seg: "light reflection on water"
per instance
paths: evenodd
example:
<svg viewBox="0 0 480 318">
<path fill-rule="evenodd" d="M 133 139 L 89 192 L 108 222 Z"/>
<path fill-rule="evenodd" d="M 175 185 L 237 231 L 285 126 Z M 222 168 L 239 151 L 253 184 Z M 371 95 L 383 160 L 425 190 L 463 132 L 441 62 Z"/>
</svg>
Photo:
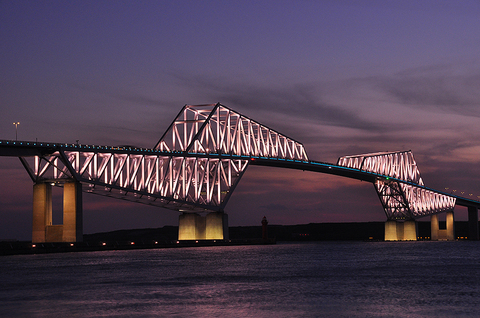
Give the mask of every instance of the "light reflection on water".
<svg viewBox="0 0 480 318">
<path fill-rule="evenodd" d="M 327 242 L 271 245 L 142 250 L 10 256 L 0 257 L 0 317 L 108 317 L 157 316 L 226 317 L 480 317 L 480 242 L 463 242 Z"/>
</svg>

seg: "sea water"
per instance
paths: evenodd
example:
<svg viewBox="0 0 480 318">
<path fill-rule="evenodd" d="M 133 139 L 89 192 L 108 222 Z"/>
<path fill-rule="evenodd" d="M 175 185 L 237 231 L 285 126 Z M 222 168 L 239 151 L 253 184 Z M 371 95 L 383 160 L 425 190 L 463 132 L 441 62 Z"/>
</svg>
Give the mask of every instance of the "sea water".
<svg viewBox="0 0 480 318">
<path fill-rule="evenodd" d="M 283 243 L 271 245 L 178 248 L 6 256 L 0 257 L 0 317 L 480 317 L 480 242 L 459 241 L 455 242 L 339 242 Z"/>
</svg>

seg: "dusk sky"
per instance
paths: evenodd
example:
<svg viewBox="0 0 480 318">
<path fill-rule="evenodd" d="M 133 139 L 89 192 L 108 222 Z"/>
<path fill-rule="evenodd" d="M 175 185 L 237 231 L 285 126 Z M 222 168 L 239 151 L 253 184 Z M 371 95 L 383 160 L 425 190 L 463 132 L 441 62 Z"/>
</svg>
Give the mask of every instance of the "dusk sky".
<svg viewBox="0 0 480 318">
<path fill-rule="evenodd" d="M 382 151 L 412 150 L 426 186 L 472 197 L 480 197 L 480 2 L 435 0 L 303 1 L 20 1 L 0 0 L 0 139 L 15 139 L 15 122 L 20 122 L 17 139 L 89 144 L 153 147 L 184 104 L 221 103 L 304 144 L 310 159 L 335 163 L 340 156 Z M 315 222 L 342 222 L 385 221 L 386 217 L 372 184 L 335 176 L 269 167 L 249 167 L 226 207 L 230 226 L 259 225 L 264 214 L 271 224 L 297 224 Z M 178 224 L 178 212 L 84 194 L 84 234 L 131 228 L 159 227 Z M 0 239 L 31 239 L 32 213 L 32 183 L 18 158 L 0 157 Z M 455 219 L 466 220 L 466 211 L 459 208 Z"/>
</svg>

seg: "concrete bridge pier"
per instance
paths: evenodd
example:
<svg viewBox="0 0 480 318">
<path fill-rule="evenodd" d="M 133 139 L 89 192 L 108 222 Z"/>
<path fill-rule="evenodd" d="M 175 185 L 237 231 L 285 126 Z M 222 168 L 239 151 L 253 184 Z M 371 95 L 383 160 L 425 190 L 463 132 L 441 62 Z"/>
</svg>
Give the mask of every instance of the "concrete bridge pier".
<svg viewBox="0 0 480 318">
<path fill-rule="evenodd" d="M 83 239 L 83 226 L 82 197 L 81 184 L 74 181 L 69 181 L 64 184 L 63 209 L 63 224 L 55 225 L 52 224 L 52 185 L 49 183 L 36 183 L 33 187 L 33 211 L 32 234 L 32 243 L 55 242 L 81 242 Z"/>
<path fill-rule="evenodd" d="M 431 240 L 434 241 L 444 240 L 451 241 L 455 240 L 454 221 L 454 211 L 446 211 L 446 229 L 440 229 L 439 227 L 438 214 L 431 215 Z"/>
<path fill-rule="evenodd" d="M 229 240 L 228 225 L 228 215 L 223 212 L 212 212 L 204 216 L 202 216 L 196 213 L 184 213 L 179 216 L 179 223 L 178 240 Z"/>
<path fill-rule="evenodd" d="M 479 220 L 478 215 L 478 208 L 473 206 L 469 206 L 468 209 L 468 229 L 469 227 L 468 235 L 468 239 L 471 240 L 479 240 L 479 228 L 478 224 Z"/>
<path fill-rule="evenodd" d="M 409 220 L 401 222 L 394 220 L 387 220 L 385 223 L 385 241 L 417 241 L 417 225 L 415 220 Z"/>
</svg>

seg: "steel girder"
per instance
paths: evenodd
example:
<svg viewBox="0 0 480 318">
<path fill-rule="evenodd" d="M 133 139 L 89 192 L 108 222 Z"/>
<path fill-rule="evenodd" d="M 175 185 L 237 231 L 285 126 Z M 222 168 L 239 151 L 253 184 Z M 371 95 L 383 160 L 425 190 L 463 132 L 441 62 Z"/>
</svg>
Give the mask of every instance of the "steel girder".
<svg viewBox="0 0 480 318">
<path fill-rule="evenodd" d="M 339 157 L 337 164 L 339 165 L 357 169 L 389 176 L 398 179 L 414 183 L 420 185 L 424 185 L 423 181 L 412 153 L 411 151 L 404 151 L 402 152 L 383 152 L 359 155 Z"/>
<path fill-rule="evenodd" d="M 70 178 L 82 182 L 83 191 L 167 208 L 180 211 L 222 211 L 248 165 L 250 157 L 269 160 L 308 161 L 308 157 L 302 144 L 248 118 L 220 104 L 204 105 L 185 105 L 153 149 L 142 149 L 126 147 L 108 147 L 33 143 L 33 145 L 13 142 L 9 149 L 18 153 L 17 148 L 25 148 L 20 159 L 34 182 L 50 182 L 60 185 Z M 380 175 L 373 182 L 388 219 L 412 219 L 453 209 L 457 198 L 426 189 L 411 151 L 401 152 L 387 152 L 343 157 L 339 158 L 337 165 Z"/>
<path fill-rule="evenodd" d="M 375 173 L 386 176 L 385 178 L 378 178 L 374 184 L 376 190 L 388 219 L 391 220 L 408 220 L 442 212 L 453 210 L 456 200 L 454 197 L 434 192 L 427 189 L 423 188 L 424 184 L 411 150 L 402 152 L 386 152 L 342 157 L 338 159 L 338 165 Z"/>
<path fill-rule="evenodd" d="M 134 148 L 97 147 L 93 146 L 91 151 L 82 147 L 74 150 L 75 145 L 54 145 L 51 154 L 35 156 L 33 160 L 29 157 L 21 157 L 22 162 L 34 182 L 50 182 L 60 185 L 68 179 L 73 179 L 82 183 L 84 192 L 92 193 L 169 208 L 174 210 L 198 212 L 223 210 L 230 196 L 248 165 L 250 156 L 260 156 L 268 158 L 306 160 L 308 159 L 303 145 L 220 104 L 210 105 L 185 105 L 155 147 L 155 149 L 145 150 Z"/>
<path fill-rule="evenodd" d="M 82 183 L 84 192 L 92 193 L 182 211 L 198 212 L 223 210 L 232 192 L 248 165 L 248 159 L 236 160 L 222 158 L 218 156 L 214 158 L 206 156 L 201 157 L 176 155 L 169 155 L 164 153 L 152 154 L 145 153 L 139 154 L 127 152 L 85 151 L 75 151 L 59 149 L 51 155 L 20 158 L 34 182 L 48 182 L 61 186 L 64 181 L 73 179 Z"/>
<path fill-rule="evenodd" d="M 213 153 L 237 155 L 256 156 L 285 159 L 308 160 L 306 152 L 302 144 L 271 129 L 218 103 L 207 105 L 185 105 L 157 144 L 155 148 L 161 151 L 174 151 L 200 153 Z"/>
</svg>

